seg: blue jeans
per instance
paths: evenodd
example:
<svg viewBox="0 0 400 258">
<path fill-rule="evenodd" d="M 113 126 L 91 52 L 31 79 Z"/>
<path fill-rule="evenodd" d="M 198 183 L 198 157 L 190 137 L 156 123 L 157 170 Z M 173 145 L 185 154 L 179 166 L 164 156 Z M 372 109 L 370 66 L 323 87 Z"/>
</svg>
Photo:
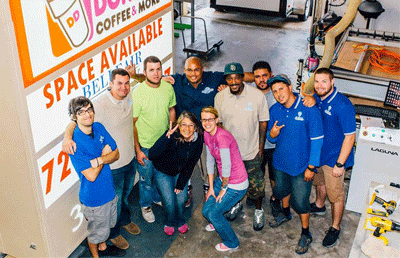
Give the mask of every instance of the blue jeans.
<svg viewBox="0 0 400 258">
<path fill-rule="evenodd" d="M 292 176 L 284 172 L 275 169 L 274 171 L 275 185 L 273 189 L 273 196 L 278 199 L 282 199 L 290 194 L 290 204 L 297 213 L 301 214 L 310 213 L 310 204 L 309 199 L 311 191 L 312 185 L 312 181 L 306 182 L 304 179 L 304 172 L 296 176 Z"/>
<path fill-rule="evenodd" d="M 135 175 L 136 174 L 135 157 L 130 163 L 120 168 L 112 170 L 113 181 L 114 183 L 115 192 L 118 197 L 117 210 L 117 223 L 115 227 L 111 229 L 110 236 L 109 238 L 112 239 L 120 235 L 120 230 L 121 226 L 125 226 L 131 222 L 128 198 L 132 190 L 134 185 Z"/>
<path fill-rule="evenodd" d="M 140 176 L 139 181 L 139 190 L 140 194 L 139 203 L 141 207 L 150 207 L 153 202 L 160 202 L 161 198 L 156 188 L 153 183 L 153 178 L 157 170 L 153 165 L 152 161 L 143 159 L 145 164 L 146 165 L 142 165 L 137 162 L 137 170 Z M 141 148 L 142 152 L 147 156 L 148 156 L 149 149 L 145 148 Z"/>
<path fill-rule="evenodd" d="M 223 214 L 230 210 L 246 193 L 248 189 L 240 190 L 236 190 L 228 188 L 225 194 L 222 199 L 221 203 L 217 203 L 215 198 L 212 196 L 210 196 L 203 206 L 202 212 L 204 217 L 213 225 L 217 232 L 223 240 L 223 244 L 230 248 L 235 248 L 239 246 L 239 241 L 235 233 L 227 220 Z M 214 181 L 214 192 L 217 197 L 221 189 L 221 181 L 219 177 Z"/>
<path fill-rule="evenodd" d="M 185 187 L 178 195 L 174 191 L 179 175 L 173 176 L 168 175 L 163 173 L 159 171 L 156 171 L 155 176 L 155 183 L 162 198 L 163 206 L 167 214 L 167 218 L 165 220 L 165 225 L 171 227 L 175 226 L 179 227 L 185 224 L 186 222 L 184 215 L 185 202 L 186 202 L 188 194 L 187 193 L 188 186 L 187 183 Z"/>
</svg>

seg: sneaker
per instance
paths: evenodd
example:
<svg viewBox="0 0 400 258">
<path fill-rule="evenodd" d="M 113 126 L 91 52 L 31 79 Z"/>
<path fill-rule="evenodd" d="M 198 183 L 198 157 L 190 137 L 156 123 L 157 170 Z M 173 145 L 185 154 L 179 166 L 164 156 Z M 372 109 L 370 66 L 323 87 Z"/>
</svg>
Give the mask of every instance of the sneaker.
<svg viewBox="0 0 400 258">
<path fill-rule="evenodd" d="M 206 231 L 210 232 L 215 231 L 215 228 L 214 227 L 211 223 L 209 224 L 205 227 Z"/>
<path fill-rule="evenodd" d="M 224 243 L 220 243 L 215 246 L 215 247 L 217 251 L 225 252 L 226 251 L 236 250 L 240 247 L 238 246 L 234 248 L 230 248 L 223 244 Z"/>
<path fill-rule="evenodd" d="M 170 236 L 174 234 L 174 229 L 175 231 L 174 227 L 170 227 L 165 225 L 164 228 L 165 235 L 166 234 Z"/>
<path fill-rule="evenodd" d="M 185 222 L 185 224 L 178 228 L 178 230 L 181 234 L 185 234 L 188 230 L 188 226 Z"/>
<path fill-rule="evenodd" d="M 98 250 L 98 253 L 100 257 L 110 256 L 113 257 L 121 257 L 126 255 L 126 251 L 118 248 L 115 246 L 107 246 L 107 249 L 106 249 L 102 251 Z"/>
<path fill-rule="evenodd" d="M 310 214 L 323 215 L 327 214 L 326 213 L 326 207 L 324 206 L 320 208 L 316 206 L 316 203 L 315 202 L 310 204 L 311 207 Z"/>
<path fill-rule="evenodd" d="M 204 201 L 205 199 L 209 189 L 209 185 L 205 184 L 204 183 L 203 187 Z"/>
<path fill-rule="evenodd" d="M 150 207 L 145 207 L 141 208 L 143 218 L 149 223 L 153 223 L 155 221 L 155 217 L 151 207 L 149 206 Z"/>
<path fill-rule="evenodd" d="M 235 220 L 240 211 L 242 210 L 243 206 L 242 202 L 240 201 L 232 207 L 225 215 L 225 217 L 226 217 L 228 221 L 231 221 Z"/>
<path fill-rule="evenodd" d="M 326 235 L 324 239 L 323 240 L 322 245 L 325 247 L 332 247 L 337 244 L 337 239 L 338 239 L 340 234 L 340 230 L 338 230 L 332 227 L 331 226 L 327 232 L 326 230 Z"/>
<path fill-rule="evenodd" d="M 188 198 L 185 204 L 185 206 L 186 208 L 190 206 L 192 198 L 193 190 L 193 189 L 192 185 L 189 185 L 188 188 Z"/>
<path fill-rule="evenodd" d="M 282 213 L 282 209 L 281 202 L 279 199 L 273 199 L 273 196 L 271 196 L 270 201 L 270 203 L 272 214 L 274 218 L 278 216 L 281 211 Z"/>
<path fill-rule="evenodd" d="M 312 238 L 311 233 L 307 234 L 309 235 L 301 234 L 301 235 L 300 239 L 296 248 L 295 251 L 298 254 L 303 254 L 307 252 L 311 243 L 313 239 Z"/>
<path fill-rule="evenodd" d="M 153 203 L 161 207 L 163 207 L 162 202 L 160 201 L 157 202 L 153 201 Z"/>
<path fill-rule="evenodd" d="M 125 250 L 129 248 L 129 244 L 126 240 L 122 235 L 120 235 L 115 238 L 111 239 L 110 240 L 114 246 L 115 246 L 120 249 Z"/>
<path fill-rule="evenodd" d="M 265 210 L 261 209 L 262 210 L 256 209 L 254 213 L 253 228 L 256 231 L 262 230 L 264 226 L 264 222 L 265 218 L 264 215 L 264 211 Z"/>
<path fill-rule="evenodd" d="M 130 222 L 130 223 L 124 226 L 121 227 L 124 228 L 129 234 L 136 235 L 140 234 L 140 232 L 141 232 L 139 227 L 134 222 Z"/>
<path fill-rule="evenodd" d="M 250 206 L 254 206 L 255 204 L 255 200 L 252 199 L 248 197 L 246 199 L 246 205 Z"/>
<path fill-rule="evenodd" d="M 290 213 L 288 216 L 285 216 L 283 212 L 280 212 L 274 219 L 274 220 L 269 222 L 270 227 L 275 228 L 276 228 L 285 223 L 291 220 L 292 218 Z"/>
</svg>

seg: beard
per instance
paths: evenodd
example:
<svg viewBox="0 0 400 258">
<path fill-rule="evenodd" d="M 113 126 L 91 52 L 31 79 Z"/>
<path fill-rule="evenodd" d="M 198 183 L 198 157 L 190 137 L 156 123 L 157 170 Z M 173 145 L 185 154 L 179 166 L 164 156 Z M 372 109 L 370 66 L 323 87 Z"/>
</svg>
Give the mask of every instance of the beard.
<svg viewBox="0 0 400 258">
<path fill-rule="evenodd" d="M 147 77 L 146 76 L 146 80 L 152 84 L 157 85 L 161 82 L 161 78 L 157 81 L 153 81 L 151 80 Z"/>
<path fill-rule="evenodd" d="M 317 95 L 321 98 L 322 98 L 329 94 L 333 91 L 333 85 L 331 85 L 331 87 L 327 90 L 321 93 L 321 94 L 317 92 Z"/>
</svg>

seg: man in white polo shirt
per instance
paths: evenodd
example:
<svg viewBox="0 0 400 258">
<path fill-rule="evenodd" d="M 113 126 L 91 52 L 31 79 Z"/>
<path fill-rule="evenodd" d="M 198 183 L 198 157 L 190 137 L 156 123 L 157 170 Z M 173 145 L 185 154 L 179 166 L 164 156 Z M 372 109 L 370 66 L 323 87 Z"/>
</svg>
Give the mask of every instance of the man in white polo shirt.
<svg viewBox="0 0 400 258">
<path fill-rule="evenodd" d="M 95 121 L 103 124 L 106 129 L 115 140 L 120 152 L 120 158 L 110 165 L 113 178 L 115 191 L 118 198 L 117 223 L 115 227 L 111 229 L 109 240 L 118 248 L 125 249 L 129 248 L 129 244 L 120 232 L 121 227 L 125 229 L 128 233 L 136 235 L 140 233 L 140 229 L 135 223 L 131 221 L 128 199 L 133 187 L 136 172 L 136 168 L 133 132 L 132 103 L 132 98 L 130 92 L 130 75 L 125 69 L 119 68 L 111 71 L 111 80 L 109 90 L 97 99 L 94 104 L 96 112 Z M 72 141 L 73 132 L 77 123 L 71 122 L 68 126 L 64 137 L 63 146 L 63 151 L 73 155 L 76 149 L 76 144 Z"/>
<path fill-rule="evenodd" d="M 249 177 L 248 197 L 255 200 L 255 211 L 253 225 L 254 230 L 261 230 L 264 226 L 264 212 L 262 208 L 262 200 L 265 194 L 265 183 L 264 174 L 261 168 L 262 155 L 264 148 L 266 134 L 267 122 L 269 118 L 268 106 L 264 95 L 257 89 L 243 83 L 244 73 L 241 63 L 230 63 L 225 66 L 224 74 L 227 83 L 229 87 L 218 93 L 215 98 L 215 107 L 220 115 L 220 120 L 228 131 L 230 131 L 236 140 Z M 241 200 L 230 210 L 227 216 L 229 220 L 234 220 L 243 206 Z"/>
</svg>

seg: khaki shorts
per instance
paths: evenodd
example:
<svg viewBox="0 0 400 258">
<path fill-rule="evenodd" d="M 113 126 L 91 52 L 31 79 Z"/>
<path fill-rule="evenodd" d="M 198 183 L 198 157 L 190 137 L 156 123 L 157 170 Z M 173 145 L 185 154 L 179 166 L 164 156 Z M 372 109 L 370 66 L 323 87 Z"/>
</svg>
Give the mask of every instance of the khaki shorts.
<svg viewBox="0 0 400 258">
<path fill-rule="evenodd" d="M 317 169 L 318 171 L 319 172 L 315 174 L 313 181 L 313 185 L 316 186 L 320 186 L 325 185 L 328 198 L 331 203 L 341 202 L 344 201 L 344 173 L 342 176 L 338 177 L 334 177 L 332 174 L 333 168 L 326 165 Z"/>
<path fill-rule="evenodd" d="M 117 219 L 117 208 L 118 196 L 115 196 L 115 198 L 107 203 L 100 206 L 94 207 L 89 207 L 82 204 L 83 208 L 83 212 L 88 222 L 88 234 L 87 238 L 90 243 L 97 244 L 105 242 L 108 238 L 110 233 L 110 229 L 115 227 Z"/>
</svg>

